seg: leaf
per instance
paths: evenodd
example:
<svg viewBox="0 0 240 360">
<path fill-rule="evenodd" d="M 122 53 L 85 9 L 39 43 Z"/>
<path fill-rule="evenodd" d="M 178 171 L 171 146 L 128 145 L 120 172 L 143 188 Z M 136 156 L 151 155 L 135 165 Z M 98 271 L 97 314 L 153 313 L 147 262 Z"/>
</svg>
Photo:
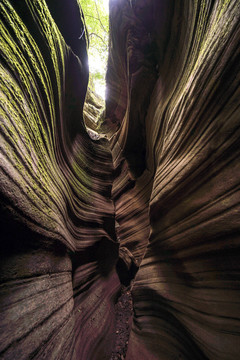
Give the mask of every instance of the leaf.
<svg viewBox="0 0 240 360">
<path fill-rule="evenodd" d="M 89 67 L 91 83 L 91 88 L 95 88 L 101 79 L 101 83 L 105 83 L 105 75 L 106 71 L 108 54 L 109 46 L 109 19 L 108 12 L 104 4 L 107 1 L 101 0 L 81 0 L 81 5 L 84 15 L 88 33 L 89 39 L 89 48 L 88 52 L 89 60 Z"/>
</svg>

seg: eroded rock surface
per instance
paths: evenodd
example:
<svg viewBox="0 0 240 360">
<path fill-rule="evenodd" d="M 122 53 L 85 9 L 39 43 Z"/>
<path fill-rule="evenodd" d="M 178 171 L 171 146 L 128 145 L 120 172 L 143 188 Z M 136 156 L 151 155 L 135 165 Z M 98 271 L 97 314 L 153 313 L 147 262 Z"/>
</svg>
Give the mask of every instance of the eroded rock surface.
<svg viewBox="0 0 240 360">
<path fill-rule="evenodd" d="M 114 205 L 111 198 L 112 176 L 112 156 L 103 139 L 95 142 L 88 136 L 83 120 L 83 105 L 87 88 L 88 74 L 86 44 L 85 37 L 78 39 L 84 28 L 79 6 L 76 1 L 61 1 L 61 6 L 51 1 L 5 1 L 0 2 L 1 20 L 1 153 L 1 280 L 0 303 L 1 310 L 0 329 L 0 351 L 3 359 L 45 359 L 96 359 L 96 353 L 102 359 L 109 359 L 113 342 L 115 296 L 121 285 L 114 267 L 118 257 L 118 246 L 115 241 Z"/>
<path fill-rule="evenodd" d="M 106 135 L 108 139 L 90 139 L 83 118 L 83 106 L 87 91 L 88 75 L 86 43 L 83 18 L 78 0 L 62 0 L 60 4 L 50 0 L 2 0 L 0 4 L 1 28 L 0 102 L 1 106 L 0 173 L 1 204 L 0 285 L 0 357 L 4 359 L 56 359 L 109 360 L 115 343 L 116 319 L 115 308 L 122 282 L 132 280 L 133 319 L 126 358 L 130 360 L 166 360 L 181 359 L 237 360 L 240 352 L 240 310 L 239 191 L 240 179 L 239 74 L 240 4 L 238 0 L 175 1 L 171 0 L 110 0 L 110 50 L 107 75 L 108 93 L 105 117 L 100 130 L 89 117 L 88 126 Z M 94 112 L 89 108 L 89 114 L 94 117 Z"/>
<path fill-rule="evenodd" d="M 114 180 L 113 189 L 120 238 L 124 246 L 128 247 L 137 259 L 142 259 L 133 288 L 134 320 L 126 359 L 236 359 L 239 355 L 239 163 L 239 34 L 239 2 L 203 1 L 190 2 L 164 1 L 113 1 L 111 14 L 112 34 L 112 48 L 108 72 L 110 95 L 107 110 L 108 118 L 121 125 L 112 142 L 113 161 L 118 177 Z M 139 158 L 142 166 L 138 166 Z"/>
</svg>

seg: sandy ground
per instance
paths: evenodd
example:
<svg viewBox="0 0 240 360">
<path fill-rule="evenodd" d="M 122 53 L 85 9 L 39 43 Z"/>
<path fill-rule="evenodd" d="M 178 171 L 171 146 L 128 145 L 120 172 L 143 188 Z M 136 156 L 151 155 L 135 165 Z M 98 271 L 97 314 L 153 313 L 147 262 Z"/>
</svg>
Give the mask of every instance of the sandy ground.
<svg viewBox="0 0 240 360">
<path fill-rule="evenodd" d="M 115 345 L 113 350 L 112 355 L 110 360 L 121 360 L 125 358 L 127 350 L 128 344 L 129 335 L 131 327 L 133 311 L 132 302 L 132 298 L 130 289 L 130 285 L 129 287 L 122 286 L 121 293 L 115 306 L 116 316 Z"/>
</svg>

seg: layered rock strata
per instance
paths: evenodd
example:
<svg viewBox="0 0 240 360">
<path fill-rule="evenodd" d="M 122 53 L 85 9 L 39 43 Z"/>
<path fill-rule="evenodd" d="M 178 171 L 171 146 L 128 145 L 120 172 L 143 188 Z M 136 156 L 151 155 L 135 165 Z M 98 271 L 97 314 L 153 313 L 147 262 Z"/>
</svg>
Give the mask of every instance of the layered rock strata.
<svg viewBox="0 0 240 360">
<path fill-rule="evenodd" d="M 83 120 L 83 108 L 88 79 L 86 40 L 85 35 L 79 39 L 85 28 L 79 4 L 75 1 L 61 1 L 61 8 L 57 2 L 33 1 L 5 1 L 0 2 L 1 22 L 1 173 L 1 279 L 0 302 L 1 313 L 0 326 L 0 357 L 6 359 L 95 359 L 97 353 L 100 359 L 110 358 L 114 326 L 114 301 L 120 285 L 114 266 L 118 256 L 118 245 L 115 238 L 114 204 L 111 198 L 112 176 L 112 156 L 103 140 L 95 142 L 88 136 Z"/>
<path fill-rule="evenodd" d="M 141 262 L 133 287 L 134 320 L 126 359 L 230 359 L 237 359 L 239 355 L 239 224 L 239 134 L 239 29 L 240 6 L 238 1 L 198 1 L 194 2 L 160 1 L 112 1 L 110 16 L 112 32 L 108 74 L 109 88 L 109 98 L 106 112 L 113 125 L 117 123 L 120 128 L 112 140 L 113 162 L 118 175 L 113 184 L 113 196 L 119 228 L 119 238 Z"/>
<path fill-rule="evenodd" d="M 83 106 L 87 90 L 88 74 L 85 25 L 79 2 L 72 0 L 57 2 L 49 0 L 2 0 L 0 4 L 1 30 L 0 101 L 1 105 L 0 176 L 1 201 L 0 290 L 0 357 L 4 359 L 63 359 L 102 360 L 110 358 L 114 344 L 115 315 L 114 308 L 121 285 L 120 280 L 127 285 L 132 281 L 133 321 L 126 358 L 130 360 L 162 359 L 186 359 L 236 360 L 240 351 L 239 250 L 239 190 L 240 180 L 239 73 L 240 5 L 238 1 L 208 0 L 185 1 L 163 0 L 110 0 L 110 49 L 107 77 L 108 94 L 105 117 L 100 131 L 108 137 L 95 141 L 89 137 L 83 118 Z M 93 111 L 89 108 L 90 117 L 87 125 L 91 127 Z"/>
</svg>

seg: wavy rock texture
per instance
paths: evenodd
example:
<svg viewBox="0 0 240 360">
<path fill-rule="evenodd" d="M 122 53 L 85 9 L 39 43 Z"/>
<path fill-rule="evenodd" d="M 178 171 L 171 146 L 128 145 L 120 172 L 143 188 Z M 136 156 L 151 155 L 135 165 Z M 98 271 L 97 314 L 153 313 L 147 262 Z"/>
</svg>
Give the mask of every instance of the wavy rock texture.
<svg viewBox="0 0 240 360">
<path fill-rule="evenodd" d="M 114 305 L 122 282 L 131 280 L 139 268 L 132 287 L 134 316 L 127 355 L 128 360 L 212 359 L 236 360 L 240 353 L 239 248 L 239 187 L 240 183 L 239 72 L 240 5 L 238 0 L 175 1 L 171 0 L 110 0 L 110 50 L 107 75 L 108 97 L 102 131 L 111 140 L 101 139 L 94 141 L 89 137 L 83 119 L 83 105 L 87 90 L 88 74 L 84 22 L 78 2 L 74 0 L 51 1 L 37 0 L 2 0 L 0 4 L 1 24 L 1 58 L 0 73 L 1 131 L 0 150 L 1 214 L 0 357 L 4 359 L 64 359 L 101 360 L 110 358 L 114 339 L 113 333 L 115 324 Z M 87 108 L 87 114 L 94 115 L 93 109 Z M 89 118 L 88 126 L 94 122 Z"/>
<path fill-rule="evenodd" d="M 102 133 L 102 134 L 97 130 L 101 128 L 101 124 L 104 119 L 105 109 L 104 110 L 105 104 L 105 102 L 101 97 L 88 87 L 88 88 L 84 105 L 83 114 L 84 123 L 85 123 L 88 132 L 90 136 L 93 140 L 98 140 L 101 138 L 106 136 L 106 135 Z"/>
<path fill-rule="evenodd" d="M 111 14 L 112 40 L 108 74 L 109 88 L 109 99 L 107 106 L 108 121 L 119 124 L 120 128 L 112 141 L 113 160 L 118 176 L 114 181 L 113 189 L 120 239 L 138 260 L 143 257 L 133 288 L 134 312 L 133 328 L 130 337 L 127 359 L 238 359 L 240 350 L 239 333 L 239 304 L 239 177 L 240 173 L 239 162 L 239 94 L 239 30 L 240 5 L 238 1 L 154 1 L 113 1 Z"/>
<path fill-rule="evenodd" d="M 88 72 L 85 35 L 80 39 L 84 26 L 79 5 L 76 1 L 61 1 L 61 8 L 57 2 L 33 1 L 5 1 L 0 2 L 1 22 L 1 98 L 1 181 L 1 275 L 0 298 L 1 315 L 0 324 L 0 357 L 4 359 L 25 359 L 29 358 L 44 359 L 97 359 L 108 359 L 111 354 L 112 335 L 114 326 L 114 300 L 120 285 L 114 266 L 117 260 L 118 247 L 115 234 L 114 206 L 111 198 L 112 176 L 112 156 L 103 140 L 94 143 L 88 135 L 83 122 L 83 105 L 87 88 Z"/>
</svg>

